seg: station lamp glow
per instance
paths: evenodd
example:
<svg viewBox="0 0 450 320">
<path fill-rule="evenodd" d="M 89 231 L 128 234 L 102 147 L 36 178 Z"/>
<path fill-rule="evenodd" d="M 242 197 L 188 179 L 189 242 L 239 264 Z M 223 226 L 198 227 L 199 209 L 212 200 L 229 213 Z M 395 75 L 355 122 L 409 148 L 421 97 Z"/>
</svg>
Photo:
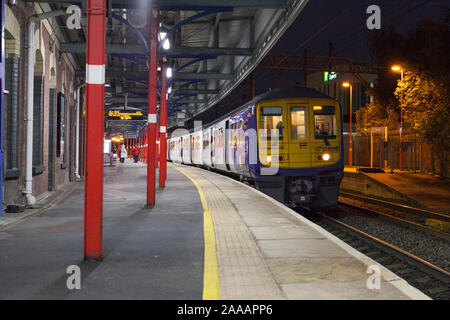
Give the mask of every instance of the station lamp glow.
<svg viewBox="0 0 450 320">
<path fill-rule="evenodd" d="M 404 86 L 401 86 L 401 95 L 400 116 L 400 128 L 399 135 L 400 143 L 402 143 L 403 123 L 403 114 Z M 396 72 L 400 72 L 401 76 L 401 80 L 403 83 L 404 74 L 404 70 L 402 66 L 398 65 L 395 65 L 391 67 L 391 71 L 392 70 Z M 399 153 L 400 151 L 399 158 L 399 169 L 403 171 L 403 153 L 402 148 L 399 148 Z"/>
<path fill-rule="evenodd" d="M 342 84 L 344 88 L 349 88 L 349 97 L 350 103 L 349 110 L 349 123 L 350 130 L 349 145 L 349 166 L 352 167 L 353 161 L 353 153 L 352 149 L 353 141 L 353 135 L 352 131 L 353 127 L 352 123 L 353 115 L 352 107 L 353 101 L 353 88 L 351 83 L 349 82 L 343 82 Z"/>
</svg>

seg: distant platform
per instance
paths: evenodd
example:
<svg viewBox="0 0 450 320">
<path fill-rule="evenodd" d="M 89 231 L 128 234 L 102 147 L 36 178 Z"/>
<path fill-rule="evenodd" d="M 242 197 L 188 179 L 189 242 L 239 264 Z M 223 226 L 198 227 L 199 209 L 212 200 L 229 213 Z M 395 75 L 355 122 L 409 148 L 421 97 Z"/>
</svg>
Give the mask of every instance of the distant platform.
<svg viewBox="0 0 450 320">
<path fill-rule="evenodd" d="M 387 199 L 399 201 L 420 207 L 424 207 L 435 211 L 450 212 L 450 182 L 446 179 L 426 174 L 412 173 L 394 171 L 394 174 L 387 171 L 384 173 L 370 173 L 357 171 L 357 167 L 351 168 L 347 167 L 344 169 L 345 175 L 341 188 L 344 190 L 360 192 L 369 196 L 375 196 Z"/>
</svg>

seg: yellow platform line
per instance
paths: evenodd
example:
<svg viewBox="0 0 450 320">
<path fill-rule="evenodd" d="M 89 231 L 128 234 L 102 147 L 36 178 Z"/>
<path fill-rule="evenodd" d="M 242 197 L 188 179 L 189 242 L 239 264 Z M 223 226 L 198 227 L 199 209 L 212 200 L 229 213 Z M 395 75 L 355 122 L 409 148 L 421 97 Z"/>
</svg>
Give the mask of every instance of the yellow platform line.
<svg viewBox="0 0 450 320">
<path fill-rule="evenodd" d="M 203 209 L 204 231 L 204 240 L 205 244 L 204 259 L 204 272 L 203 295 L 203 300 L 220 300 L 220 293 L 219 278 L 217 256 L 214 227 L 210 210 L 204 193 L 202 188 L 192 176 L 183 169 L 173 166 L 176 169 L 190 179 L 197 189 L 202 203 Z"/>
</svg>

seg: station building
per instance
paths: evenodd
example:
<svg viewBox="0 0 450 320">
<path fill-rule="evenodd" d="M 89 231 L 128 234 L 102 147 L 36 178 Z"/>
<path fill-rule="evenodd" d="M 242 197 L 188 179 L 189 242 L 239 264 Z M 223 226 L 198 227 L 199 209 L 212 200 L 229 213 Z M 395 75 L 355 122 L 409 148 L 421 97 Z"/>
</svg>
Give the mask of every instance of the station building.
<svg viewBox="0 0 450 320">
<path fill-rule="evenodd" d="M 365 107 L 373 101 L 373 97 L 370 93 L 370 88 L 373 88 L 377 82 L 377 75 L 373 74 L 359 74 L 359 76 L 363 81 L 363 82 L 352 74 L 350 73 L 328 72 L 315 72 L 317 73 L 312 73 L 307 76 L 307 86 L 315 89 L 323 93 L 338 100 L 342 106 L 343 114 L 343 120 L 344 132 L 349 133 L 350 113 L 350 92 L 349 88 L 342 87 L 344 82 L 349 82 L 352 84 L 353 98 L 352 106 L 353 122 L 353 131 L 355 130 L 356 124 L 355 118 L 356 112 L 358 109 Z"/>
<path fill-rule="evenodd" d="M 34 84 L 33 105 L 33 145 L 32 168 L 33 174 L 32 195 L 38 200 L 47 196 L 49 192 L 59 189 L 76 178 L 76 130 L 80 130 L 81 138 L 83 134 L 82 125 L 76 128 L 76 95 L 78 84 L 75 75 L 75 62 L 71 54 L 59 52 L 61 31 L 51 18 L 35 22 L 34 37 L 34 73 L 30 75 L 28 69 L 28 40 L 29 16 L 44 13 L 42 5 L 35 3 L 28 5 L 21 3 L 14 5 L 5 4 L 5 71 L 4 146 L 5 168 L 4 205 L 25 203 L 26 143 L 28 80 L 31 75 Z M 79 144 L 80 156 L 83 149 Z M 79 112 L 81 119 L 83 113 Z"/>
</svg>

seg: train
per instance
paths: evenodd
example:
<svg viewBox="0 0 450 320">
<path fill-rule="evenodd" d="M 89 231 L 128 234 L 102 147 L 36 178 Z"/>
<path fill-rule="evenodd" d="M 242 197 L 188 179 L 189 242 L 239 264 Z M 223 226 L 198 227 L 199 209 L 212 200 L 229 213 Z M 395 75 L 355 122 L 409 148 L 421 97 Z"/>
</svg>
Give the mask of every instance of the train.
<svg viewBox="0 0 450 320">
<path fill-rule="evenodd" d="M 177 163 L 197 166 L 232 175 L 242 181 L 250 184 L 266 194 L 291 207 L 303 207 L 318 208 L 336 205 L 344 167 L 342 124 L 342 111 L 339 102 L 311 88 L 295 86 L 269 90 L 210 123 L 198 125 L 191 130 L 179 128 L 173 131 L 168 139 L 168 160 Z"/>
</svg>

